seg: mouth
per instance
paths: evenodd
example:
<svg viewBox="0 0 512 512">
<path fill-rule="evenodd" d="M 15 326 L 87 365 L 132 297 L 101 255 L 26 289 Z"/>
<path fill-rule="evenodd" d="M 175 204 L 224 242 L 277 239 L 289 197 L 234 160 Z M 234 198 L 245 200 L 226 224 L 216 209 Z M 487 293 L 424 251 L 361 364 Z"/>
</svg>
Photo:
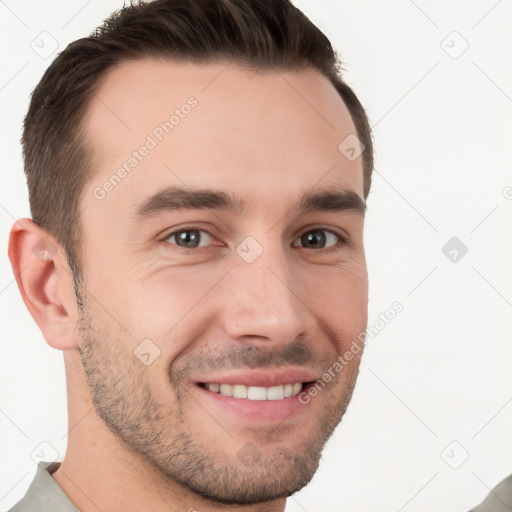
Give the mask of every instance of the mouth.
<svg viewBox="0 0 512 512">
<path fill-rule="evenodd" d="M 277 385 L 267 387 L 261 386 L 248 386 L 244 384 L 214 383 L 199 383 L 198 385 L 211 392 L 237 399 L 245 399 L 254 401 L 281 400 L 298 395 L 310 382 L 297 382 Z"/>
<path fill-rule="evenodd" d="M 211 414 L 226 420 L 242 421 L 246 426 L 248 421 L 252 425 L 258 424 L 274 425 L 286 422 L 292 422 L 311 408 L 312 404 L 301 399 L 301 394 L 317 382 L 316 372 L 298 370 L 290 369 L 276 369 L 271 372 L 267 371 L 251 371 L 242 373 L 204 376 L 203 381 L 195 381 L 192 389 L 201 402 Z"/>
</svg>

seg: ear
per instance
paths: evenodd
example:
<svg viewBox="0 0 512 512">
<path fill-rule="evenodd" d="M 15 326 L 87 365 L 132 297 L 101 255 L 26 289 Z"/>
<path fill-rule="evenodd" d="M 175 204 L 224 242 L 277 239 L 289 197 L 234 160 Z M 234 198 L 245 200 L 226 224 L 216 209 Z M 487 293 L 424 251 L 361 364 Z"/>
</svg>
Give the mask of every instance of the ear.
<svg viewBox="0 0 512 512">
<path fill-rule="evenodd" d="M 39 327 L 47 343 L 54 348 L 62 350 L 77 349 L 76 334 L 75 328 L 78 317 L 77 303 L 74 292 L 73 277 L 68 265 L 64 250 L 49 233 L 30 219 L 18 219 L 11 229 L 8 253 L 17 283 L 24 302 L 31 315 Z"/>
</svg>

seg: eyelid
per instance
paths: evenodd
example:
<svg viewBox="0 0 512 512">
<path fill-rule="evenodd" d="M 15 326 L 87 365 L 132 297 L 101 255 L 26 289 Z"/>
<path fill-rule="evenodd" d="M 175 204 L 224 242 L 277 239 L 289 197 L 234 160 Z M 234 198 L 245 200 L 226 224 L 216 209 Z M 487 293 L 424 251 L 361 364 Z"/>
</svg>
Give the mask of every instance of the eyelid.
<svg viewBox="0 0 512 512">
<path fill-rule="evenodd" d="M 218 242 L 217 238 L 209 231 L 194 225 L 189 226 L 181 226 L 165 232 L 165 235 L 159 238 L 160 241 L 170 244 L 181 249 L 188 250 L 192 250 L 196 251 L 203 248 L 216 245 L 221 245 L 221 243 L 211 243 L 206 246 L 201 246 L 194 248 L 189 248 L 180 246 L 173 242 L 168 241 L 170 238 L 182 232 L 189 231 L 197 231 L 201 233 L 206 233 L 212 240 L 212 242 Z"/>
<path fill-rule="evenodd" d="M 318 252 L 331 250 L 335 247 L 339 247 L 339 245 L 349 245 L 351 240 L 349 236 L 345 234 L 342 234 L 332 228 L 328 228 L 324 226 L 308 226 L 307 228 L 300 231 L 300 234 L 295 237 L 295 241 L 299 238 L 304 234 L 313 231 L 324 231 L 332 234 L 339 238 L 339 244 L 331 246 L 320 249 L 311 249 Z M 307 247 L 303 247 L 299 245 L 294 247 L 301 247 L 304 249 L 310 249 Z"/>
<path fill-rule="evenodd" d="M 339 228 L 328 227 L 324 225 L 313 225 L 302 228 L 294 238 L 294 242 L 304 234 L 313 231 L 323 231 L 331 233 L 339 238 L 339 243 L 342 245 L 350 245 L 351 241 L 351 237 L 343 230 Z M 334 246 L 324 248 L 328 249 Z M 323 249 L 314 249 L 318 251 Z"/>
</svg>

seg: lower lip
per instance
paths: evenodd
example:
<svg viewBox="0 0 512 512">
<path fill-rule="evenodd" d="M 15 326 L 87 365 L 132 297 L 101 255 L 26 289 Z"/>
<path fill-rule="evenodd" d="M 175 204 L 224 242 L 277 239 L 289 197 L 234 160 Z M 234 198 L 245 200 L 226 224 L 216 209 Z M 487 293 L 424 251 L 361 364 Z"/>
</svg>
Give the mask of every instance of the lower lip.
<svg viewBox="0 0 512 512">
<path fill-rule="evenodd" d="M 253 400 L 236 398 L 209 391 L 201 386 L 194 385 L 203 400 L 207 400 L 219 408 L 240 418 L 256 423 L 264 423 L 279 424 L 295 417 L 306 410 L 308 404 L 304 404 L 299 401 L 299 396 L 305 390 L 301 390 L 297 395 L 278 400 Z"/>
</svg>

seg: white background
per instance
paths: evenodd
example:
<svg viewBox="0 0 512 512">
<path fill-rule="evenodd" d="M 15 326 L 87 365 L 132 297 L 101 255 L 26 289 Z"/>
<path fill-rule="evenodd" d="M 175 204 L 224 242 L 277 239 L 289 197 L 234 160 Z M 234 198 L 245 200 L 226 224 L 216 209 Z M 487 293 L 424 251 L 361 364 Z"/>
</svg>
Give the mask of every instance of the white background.
<svg viewBox="0 0 512 512">
<path fill-rule="evenodd" d="M 511 238 L 512 84 L 512 4 L 511 0 L 445 1 L 408 0 L 374 1 L 297 0 L 296 4 L 325 32 L 342 55 L 347 70 L 345 77 L 365 105 L 375 131 L 376 169 L 367 218 L 366 239 L 370 281 L 370 324 L 395 301 L 401 301 L 405 309 L 368 344 L 352 405 L 326 449 L 319 471 L 310 485 L 288 501 L 287 512 L 320 511 L 380 512 L 465 511 L 479 502 L 497 482 L 512 472 L 511 310 L 512 306 Z M 113 10 L 122 6 L 122 0 L 23 1 L 1 0 L 0 5 L 0 104 L 1 108 L 0 245 L 0 510 L 6 510 L 22 497 L 36 470 L 30 455 L 42 440 L 51 443 L 63 457 L 66 446 L 67 417 L 62 353 L 48 347 L 21 300 L 6 255 L 8 231 L 15 217 L 30 216 L 19 140 L 30 93 L 53 58 L 43 59 L 30 46 L 46 30 L 62 49 L 72 40 L 87 34 Z M 454 236 L 464 243 L 469 252 L 454 263 L 440 250 Z"/>
</svg>

